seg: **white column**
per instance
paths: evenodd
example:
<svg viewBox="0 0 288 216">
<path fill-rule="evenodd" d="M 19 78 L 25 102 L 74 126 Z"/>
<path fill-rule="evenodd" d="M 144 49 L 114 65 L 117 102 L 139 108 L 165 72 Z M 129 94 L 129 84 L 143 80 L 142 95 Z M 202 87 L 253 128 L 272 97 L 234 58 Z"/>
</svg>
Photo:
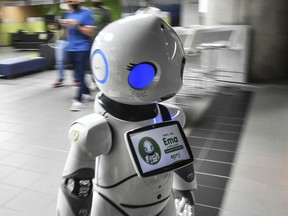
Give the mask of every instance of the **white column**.
<svg viewBox="0 0 288 216">
<path fill-rule="evenodd" d="M 198 0 L 181 0 L 181 11 L 180 22 L 180 26 L 183 26 L 198 25 L 200 24 L 199 20 L 200 20 L 198 8 L 199 7 L 199 3 Z"/>
</svg>

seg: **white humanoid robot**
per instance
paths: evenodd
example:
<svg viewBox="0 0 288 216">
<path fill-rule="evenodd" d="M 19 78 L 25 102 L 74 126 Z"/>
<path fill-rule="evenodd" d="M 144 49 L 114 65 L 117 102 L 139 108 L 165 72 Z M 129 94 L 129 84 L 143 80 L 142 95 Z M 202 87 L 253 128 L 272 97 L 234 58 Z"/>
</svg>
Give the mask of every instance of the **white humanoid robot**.
<svg viewBox="0 0 288 216">
<path fill-rule="evenodd" d="M 90 60 L 94 78 L 100 90 L 95 99 L 94 113 L 79 119 L 73 123 L 69 132 L 71 147 L 65 166 L 63 174 L 63 183 L 59 191 L 57 207 L 57 216 L 176 216 L 175 198 L 179 198 L 183 202 L 193 206 L 194 202 L 192 190 L 196 188 L 193 164 L 190 163 L 175 170 L 154 174 L 148 177 L 140 177 L 135 170 L 135 165 L 132 161 L 130 153 L 127 148 L 127 142 L 124 137 L 127 132 L 139 128 L 171 120 L 179 122 L 183 128 L 185 121 L 185 116 L 182 110 L 175 105 L 160 103 L 176 95 L 182 85 L 182 78 L 185 59 L 182 44 L 173 29 L 160 18 L 153 15 L 135 15 L 115 21 L 104 28 L 96 38 L 92 47 Z"/>
</svg>

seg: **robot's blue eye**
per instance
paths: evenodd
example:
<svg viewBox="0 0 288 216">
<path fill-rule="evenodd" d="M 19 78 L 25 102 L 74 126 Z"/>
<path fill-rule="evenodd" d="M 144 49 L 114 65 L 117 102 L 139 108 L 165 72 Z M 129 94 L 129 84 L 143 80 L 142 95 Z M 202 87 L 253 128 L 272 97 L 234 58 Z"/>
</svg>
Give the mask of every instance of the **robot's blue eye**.
<svg viewBox="0 0 288 216">
<path fill-rule="evenodd" d="M 128 77 L 128 81 L 131 87 L 135 89 L 141 89 L 145 88 L 150 85 L 153 81 L 156 74 L 156 66 L 151 63 L 139 63 L 141 64 L 133 65 L 128 67 L 128 70 L 132 70 L 131 71 Z"/>
</svg>

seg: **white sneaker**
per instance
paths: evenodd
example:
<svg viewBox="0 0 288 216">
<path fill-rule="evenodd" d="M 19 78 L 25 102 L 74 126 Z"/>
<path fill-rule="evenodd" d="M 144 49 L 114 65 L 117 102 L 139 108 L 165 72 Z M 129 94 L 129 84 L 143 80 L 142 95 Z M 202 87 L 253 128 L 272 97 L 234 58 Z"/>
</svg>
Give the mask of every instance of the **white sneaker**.
<svg viewBox="0 0 288 216">
<path fill-rule="evenodd" d="M 84 104 L 79 101 L 75 100 L 74 99 L 70 108 L 70 111 L 80 111 L 84 109 L 85 108 Z"/>
<path fill-rule="evenodd" d="M 94 97 L 88 94 L 82 94 L 82 99 L 84 103 L 89 102 L 94 100 Z"/>
</svg>

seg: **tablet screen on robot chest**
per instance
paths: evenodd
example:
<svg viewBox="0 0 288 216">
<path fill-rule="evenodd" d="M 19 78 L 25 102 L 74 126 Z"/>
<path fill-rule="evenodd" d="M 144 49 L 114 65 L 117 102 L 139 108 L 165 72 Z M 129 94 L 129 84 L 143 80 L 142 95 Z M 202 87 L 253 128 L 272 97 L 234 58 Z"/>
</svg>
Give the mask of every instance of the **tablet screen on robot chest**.
<svg viewBox="0 0 288 216">
<path fill-rule="evenodd" d="M 130 131 L 128 131 L 125 135 L 126 142 L 130 156 L 137 173 L 141 177 L 147 177 L 160 174 L 166 172 L 171 171 L 184 166 L 192 162 L 193 160 L 193 155 L 189 146 L 189 144 L 182 128 L 179 122 L 175 121 L 169 121 L 160 123 L 147 126 Z"/>
</svg>

